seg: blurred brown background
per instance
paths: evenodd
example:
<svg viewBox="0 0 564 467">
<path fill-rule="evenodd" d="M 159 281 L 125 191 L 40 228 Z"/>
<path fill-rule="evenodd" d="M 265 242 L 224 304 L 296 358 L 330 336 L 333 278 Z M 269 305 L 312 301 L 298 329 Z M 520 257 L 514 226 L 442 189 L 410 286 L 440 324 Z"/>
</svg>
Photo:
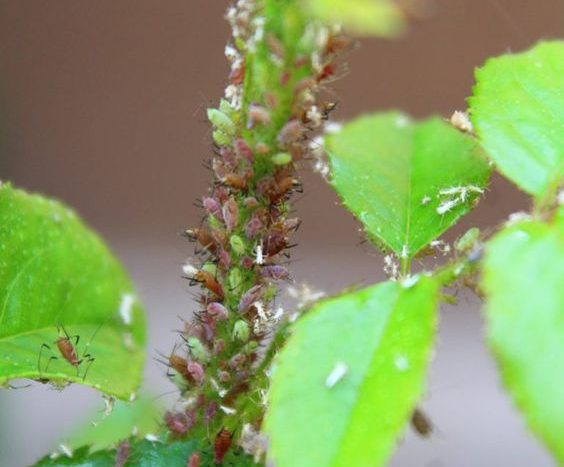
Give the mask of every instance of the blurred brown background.
<svg viewBox="0 0 564 467">
<path fill-rule="evenodd" d="M 179 315 L 187 316 L 193 308 L 186 286 L 179 278 L 179 266 L 192 250 L 176 235 L 182 228 L 199 223 L 199 211 L 191 203 L 205 191 L 210 174 L 200 164 L 210 154 L 209 131 L 203 111 L 221 96 L 227 70 L 223 50 L 229 31 L 222 18 L 227 2 L 215 0 L 0 0 L 0 179 L 64 200 L 101 232 L 132 273 L 148 311 L 151 328 L 150 351 L 171 349 Z M 561 37 L 564 32 L 564 0 L 437 0 L 434 16 L 413 26 L 407 36 L 395 41 L 367 40 L 349 57 L 350 73 L 334 86 L 339 104 L 338 120 L 376 109 L 401 108 L 419 117 L 437 113 L 448 117 L 454 109 L 464 109 L 473 81 L 473 70 L 489 56 L 525 49 L 538 40 Z M 459 308 L 445 307 L 428 396 L 423 404 L 438 428 L 431 440 L 421 440 L 408 433 L 391 465 L 400 467 L 549 466 L 553 463 L 525 428 L 500 389 L 494 367 L 482 342 L 482 324 L 476 299 L 463 294 Z M 354 219 L 335 204 L 336 198 L 320 178 L 305 172 L 306 192 L 296 205 L 304 221 L 293 267 L 296 279 L 333 292 L 349 284 L 382 280 L 381 258 L 361 242 Z M 60 393 L 35 387 L 17 391 L 0 391 L 0 466 L 25 466 L 44 453 L 90 409 L 102 407 L 99 396 L 79 386 Z M 483 204 L 457 227 L 458 232 L 472 223 L 491 227 L 510 212 L 527 207 L 525 197 L 497 177 Z M 171 389 L 164 377 L 164 369 L 151 361 L 147 367 L 148 388 L 155 395 Z"/>
</svg>

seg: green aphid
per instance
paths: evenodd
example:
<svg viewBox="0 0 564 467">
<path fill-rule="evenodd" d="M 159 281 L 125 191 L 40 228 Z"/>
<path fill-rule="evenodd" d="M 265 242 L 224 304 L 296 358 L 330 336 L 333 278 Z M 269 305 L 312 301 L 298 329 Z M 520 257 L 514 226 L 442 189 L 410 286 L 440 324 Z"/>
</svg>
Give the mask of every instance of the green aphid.
<svg viewBox="0 0 564 467">
<path fill-rule="evenodd" d="M 237 294 L 239 290 L 242 283 L 242 275 L 240 269 L 236 268 L 234 268 L 229 272 L 228 281 L 229 279 L 229 284 L 231 291 L 235 294 Z"/>
<path fill-rule="evenodd" d="M 467 231 L 456 241 L 455 246 L 456 250 L 460 252 L 465 252 L 470 250 L 475 244 L 478 240 L 480 235 L 480 230 L 474 226 Z"/>
<path fill-rule="evenodd" d="M 288 153 L 284 152 L 283 153 L 279 153 L 272 156 L 271 158 L 272 162 L 276 165 L 281 166 L 289 164 L 292 160 L 292 156 Z"/>
<path fill-rule="evenodd" d="M 217 267 L 214 263 L 210 262 L 206 262 L 202 267 L 201 269 L 209 273 L 213 276 L 216 277 L 217 273 Z"/>
<path fill-rule="evenodd" d="M 209 357 L 208 351 L 205 348 L 199 339 L 195 337 L 189 337 L 187 340 L 187 345 L 189 349 L 191 355 L 196 361 L 200 362 L 204 362 L 208 361 Z"/>
<path fill-rule="evenodd" d="M 230 244 L 233 251 L 239 256 L 243 255 L 245 252 L 245 244 L 243 240 L 240 236 L 236 235 L 232 235 L 230 238 Z"/>
<path fill-rule="evenodd" d="M 209 108 L 207 111 L 207 115 L 209 120 L 212 124 L 216 130 L 222 133 L 226 136 L 233 136 L 236 132 L 236 127 L 232 119 L 222 111 L 217 109 Z"/>
<path fill-rule="evenodd" d="M 233 337 L 243 342 L 247 342 L 249 338 L 250 334 L 250 330 L 248 324 L 243 320 L 238 320 L 235 324 L 233 330 Z"/>
</svg>

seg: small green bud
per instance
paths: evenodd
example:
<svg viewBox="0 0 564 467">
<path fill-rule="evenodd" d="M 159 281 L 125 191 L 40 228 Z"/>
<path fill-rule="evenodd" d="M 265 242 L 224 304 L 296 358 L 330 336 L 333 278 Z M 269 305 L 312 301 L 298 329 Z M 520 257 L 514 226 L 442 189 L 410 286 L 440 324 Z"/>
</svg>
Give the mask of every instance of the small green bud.
<svg viewBox="0 0 564 467">
<path fill-rule="evenodd" d="M 234 123 L 230 117 L 220 110 L 211 108 L 207 109 L 207 115 L 209 120 L 215 128 L 217 130 L 227 136 L 232 136 L 236 133 L 236 128 Z"/>
<path fill-rule="evenodd" d="M 217 268 L 215 264 L 211 262 L 206 262 L 202 267 L 201 269 L 209 273 L 213 276 L 215 277 L 217 274 Z"/>
<path fill-rule="evenodd" d="M 292 156 L 288 153 L 279 153 L 272 156 L 271 159 L 274 164 L 280 166 L 289 164 L 292 160 Z"/>
<path fill-rule="evenodd" d="M 190 353 L 196 361 L 203 362 L 207 361 L 209 358 L 208 352 L 203 345 L 199 339 L 195 337 L 191 337 L 187 339 L 187 343 Z"/>
<path fill-rule="evenodd" d="M 480 230 L 474 226 L 467 231 L 456 241 L 455 246 L 456 250 L 460 252 L 464 252 L 470 250 L 478 240 L 480 235 Z"/>
<path fill-rule="evenodd" d="M 234 268 L 229 272 L 229 276 L 228 276 L 230 288 L 234 293 L 238 293 L 237 292 L 240 287 L 242 283 L 242 277 L 241 272 L 239 268 Z"/>
<path fill-rule="evenodd" d="M 250 330 L 248 324 L 243 320 L 238 320 L 235 324 L 233 330 L 233 337 L 243 342 L 244 342 L 248 341 L 250 334 Z"/>
<path fill-rule="evenodd" d="M 231 247 L 235 253 L 239 256 L 243 255 L 245 252 L 245 244 L 243 240 L 240 236 L 236 235 L 232 235 L 230 238 L 230 243 Z"/>
</svg>

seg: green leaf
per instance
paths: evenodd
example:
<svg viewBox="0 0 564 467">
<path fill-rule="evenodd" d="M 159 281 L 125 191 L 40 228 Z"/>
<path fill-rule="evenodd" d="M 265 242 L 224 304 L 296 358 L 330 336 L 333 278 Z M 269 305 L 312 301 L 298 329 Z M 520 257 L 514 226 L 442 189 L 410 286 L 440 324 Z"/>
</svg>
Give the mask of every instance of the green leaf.
<svg viewBox="0 0 564 467">
<path fill-rule="evenodd" d="M 113 446 L 118 442 L 129 437 L 134 430 L 142 436 L 160 431 L 162 423 L 162 411 L 153 398 L 142 396 L 133 403 L 117 401 L 115 407 L 109 415 L 100 412 L 97 417 L 90 417 L 89 421 L 94 420 L 94 423 L 85 424 L 82 428 L 75 429 L 65 444 L 72 448 L 78 448 L 85 445 L 89 445 L 92 452 Z"/>
<path fill-rule="evenodd" d="M 394 1 L 390 0 L 307 0 L 311 12 L 322 21 L 328 24 L 341 24 L 352 32 L 363 35 L 394 36 L 403 31 L 405 26 L 404 22 L 405 18 L 400 9 Z"/>
<path fill-rule="evenodd" d="M 130 447 L 126 465 L 130 467 L 186 467 L 188 459 L 195 453 L 199 453 L 202 467 L 210 467 L 216 465 L 213 461 L 213 453 L 208 441 L 192 440 L 187 440 L 172 442 L 168 442 L 163 439 L 155 441 L 129 439 Z M 62 454 L 47 456 L 36 464 L 36 467 L 66 466 L 85 467 L 114 467 L 117 453 L 116 449 L 91 453 L 86 446 L 73 452 L 71 457 Z M 239 449 L 230 449 L 223 462 L 223 466 L 249 467 L 259 465 L 254 463 L 253 458 L 245 454 Z M 202 447 L 203 443 L 207 447 Z"/>
<path fill-rule="evenodd" d="M 376 238 L 399 256 L 410 259 L 421 249 L 451 226 L 462 216 L 471 210 L 488 181 L 490 170 L 483 153 L 472 138 L 456 130 L 439 118 L 432 118 L 419 123 L 412 123 L 407 116 L 397 112 L 389 112 L 359 118 L 345 125 L 339 133 L 327 136 L 325 144 L 332 168 L 332 184 L 348 209 L 360 219 L 369 234 Z"/>
<path fill-rule="evenodd" d="M 484 267 L 483 285 L 487 295 L 486 309 L 489 342 L 497 359 L 505 385 L 524 414 L 530 427 L 541 437 L 560 462 L 564 463 L 564 234 L 564 217 L 549 224 L 537 222 L 525 222 L 502 231 L 487 245 Z"/>
<path fill-rule="evenodd" d="M 293 334 L 276 361 L 270 395 L 270 407 L 265 418 L 265 431 L 269 438 L 269 454 L 278 467 L 323 466 L 383 466 L 393 450 L 396 441 L 423 391 L 425 375 L 435 332 L 439 287 L 433 279 L 420 277 L 417 283 L 403 286 L 396 282 L 388 282 L 321 302 L 296 324 Z"/>
<path fill-rule="evenodd" d="M 145 327 L 143 313 L 129 281 L 118 263 L 97 236 L 85 227 L 74 213 L 57 202 L 2 185 L 0 189 L 0 384 L 7 384 L 11 379 L 26 378 L 53 382 L 59 385 L 76 382 L 91 386 L 120 398 L 129 398 L 139 385 L 144 359 Z M 66 339 L 64 332 L 69 334 L 78 358 L 85 360 L 76 367 L 70 364 L 59 351 L 57 344 L 59 338 Z M 89 354 L 93 360 L 89 361 L 85 354 Z"/>
<path fill-rule="evenodd" d="M 540 44 L 525 53 L 511 54 L 488 60 L 484 66 L 476 71 L 476 84 L 469 102 L 472 121 L 482 145 L 498 166 L 500 172 L 528 193 L 541 198 L 556 189 L 564 175 L 564 40 Z"/>
</svg>

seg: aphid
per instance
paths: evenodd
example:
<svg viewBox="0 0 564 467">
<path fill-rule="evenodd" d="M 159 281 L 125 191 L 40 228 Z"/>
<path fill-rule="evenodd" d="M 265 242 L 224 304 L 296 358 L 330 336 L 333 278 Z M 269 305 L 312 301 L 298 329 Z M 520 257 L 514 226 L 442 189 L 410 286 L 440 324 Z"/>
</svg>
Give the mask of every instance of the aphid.
<svg viewBox="0 0 564 467">
<path fill-rule="evenodd" d="M 165 413 L 164 420 L 166 425 L 172 436 L 172 437 L 177 438 L 183 437 L 188 431 L 189 427 L 189 421 L 187 416 L 183 413 L 173 413 L 168 411 Z"/>
<path fill-rule="evenodd" d="M 210 108 L 206 110 L 208 119 L 217 130 L 221 133 L 227 136 L 231 136 L 235 134 L 236 130 L 236 126 L 229 116 L 223 112 L 217 109 Z"/>
<path fill-rule="evenodd" d="M 226 428 L 222 428 L 216 436 L 214 443 L 214 462 L 217 464 L 221 464 L 231 445 L 232 441 L 232 435 Z"/>
<path fill-rule="evenodd" d="M 248 129 L 252 129 L 256 124 L 265 125 L 265 126 L 270 124 L 271 120 L 270 112 L 266 108 L 256 104 L 249 105 L 247 127 Z"/>
<path fill-rule="evenodd" d="M 192 229 L 188 229 L 183 232 L 183 235 L 191 241 L 199 243 L 203 248 L 211 253 L 215 253 L 217 249 L 214 239 L 208 231 L 204 229 L 200 228 L 196 228 Z"/>
<path fill-rule="evenodd" d="M 302 137 L 303 133 L 303 127 L 301 122 L 297 120 L 291 120 L 285 124 L 280 131 L 277 138 L 278 143 L 283 147 L 288 147 L 292 143 L 296 142 Z"/>
<path fill-rule="evenodd" d="M 214 401 L 211 401 L 207 406 L 204 413 L 204 421 L 207 427 L 212 422 L 219 409 L 219 405 Z"/>
<path fill-rule="evenodd" d="M 200 461 L 201 461 L 199 453 L 195 453 L 191 454 L 187 462 L 187 467 L 200 467 Z"/>
<path fill-rule="evenodd" d="M 284 267 L 280 265 L 269 265 L 263 267 L 261 271 L 261 277 L 267 278 L 273 280 L 285 280 L 289 278 L 289 274 L 288 270 Z"/>
<path fill-rule="evenodd" d="M 227 308 L 222 304 L 218 302 L 213 302 L 207 305 L 207 312 L 212 316 L 220 320 L 227 319 L 229 313 L 228 312 Z"/>
<path fill-rule="evenodd" d="M 116 450 L 115 463 L 115 467 L 123 467 L 126 463 L 129 457 L 131 446 L 129 441 L 122 441 L 118 446 Z"/>
<path fill-rule="evenodd" d="M 246 141 L 242 138 L 237 138 L 233 143 L 236 155 L 241 158 L 251 163 L 253 162 L 254 158 L 253 152 L 251 148 Z"/>
<path fill-rule="evenodd" d="M 198 362 L 194 361 L 189 361 L 187 364 L 187 370 L 190 375 L 197 385 L 201 385 L 205 377 L 205 373 L 203 368 Z"/>
<path fill-rule="evenodd" d="M 220 181 L 226 185 L 241 191 L 246 191 L 247 187 L 247 183 L 245 178 L 237 174 L 229 173 L 222 177 Z"/>
<path fill-rule="evenodd" d="M 270 194 L 270 199 L 271 203 L 275 204 L 289 194 L 290 190 L 295 189 L 299 192 L 301 189 L 301 185 L 298 180 L 291 176 L 287 176 L 279 181 L 276 185 L 276 189 Z"/>
<path fill-rule="evenodd" d="M 460 202 L 458 198 L 454 198 L 456 199 L 448 200 L 443 202 L 437 207 L 436 212 L 440 215 L 442 215 L 446 213 L 451 210 L 459 204 L 460 204 Z"/>
<path fill-rule="evenodd" d="M 224 296 L 223 286 L 215 279 L 213 275 L 208 272 L 204 270 L 199 270 L 190 264 L 185 264 L 183 267 L 183 271 L 187 278 L 192 282 L 199 283 L 205 288 L 211 292 L 220 300 L 222 300 Z"/>
<path fill-rule="evenodd" d="M 416 408 L 412 414 L 411 423 L 412 428 L 421 436 L 426 438 L 430 436 L 433 431 L 433 427 L 432 423 L 426 414 L 420 409 Z"/>
<path fill-rule="evenodd" d="M 244 60 L 238 60 L 237 62 L 233 63 L 228 78 L 231 85 L 239 86 L 243 83 L 245 70 L 245 65 Z"/>
<path fill-rule="evenodd" d="M 238 224 L 239 220 L 239 209 L 237 203 L 234 198 L 229 198 L 225 203 L 222 210 L 223 216 L 227 230 L 230 231 L 234 230 Z"/>
<path fill-rule="evenodd" d="M 263 223 L 258 215 L 254 214 L 251 218 L 247 223 L 245 227 L 245 234 L 248 239 L 251 239 L 258 235 L 258 233 L 263 229 Z"/>
<path fill-rule="evenodd" d="M 340 34 L 330 34 L 327 38 L 324 50 L 324 54 L 329 55 L 333 55 L 338 54 L 347 50 L 353 47 L 354 41 L 350 38 L 344 35 Z"/>
<path fill-rule="evenodd" d="M 223 220 L 221 206 L 219 202 L 215 199 L 210 197 L 204 197 L 202 200 L 203 207 L 209 214 L 215 217 L 219 220 Z"/>
<path fill-rule="evenodd" d="M 248 310 L 252 303 L 258 300 L 262 297 L 265 288 L 261 285 L 255 285 L 246 292 L 242 297 L 239 303 L 238 308 L 238 312 L 242 314 Z"/>
<path fill-rule="evenodd" d="M 59 337 L 56 342 L 57 347 L 61 356 L 71 365 L 77 369 L 77 374 L 78 376 L 80 366 L 85 360 L 88 364 L 83 376 L 83 380 L 85 379 L 88 371 L 95 359 L 90 353 L 84 353 L 79 359 L 76 347 L 79 343 L 80 337 L 79 335 L 70 336 L 62 325 L 57 327 L 59 333 Z M 42 343 L 38 359 L 38 369 L 39 373 L 42 373 L 41 366 L 40 368 L 43 349 L 46 348 L 52 350 L 48 344 Z M 58 356 L 52 355 L 49 359 L 47 364 L 43 371 L 47 371 L 50 364 L 53 360 L 57 360 Z M 100 325 L 94 333 L 91 339 L 92 340 L 100 328 Z M 60 335 L 62 329 L 64 336 Z M 87 348 L 89 344 L 85 347 Z"/>
<path fill-rule="evenodd" d="M 316 79 L 318 83 L 329 80 L 334 79 L 337 73 L 337 68 L 336 64 L 332 63 L 328 63 L 330 64 L 326 64 L 318 74 L 316 78 Z"/>
</svg>

